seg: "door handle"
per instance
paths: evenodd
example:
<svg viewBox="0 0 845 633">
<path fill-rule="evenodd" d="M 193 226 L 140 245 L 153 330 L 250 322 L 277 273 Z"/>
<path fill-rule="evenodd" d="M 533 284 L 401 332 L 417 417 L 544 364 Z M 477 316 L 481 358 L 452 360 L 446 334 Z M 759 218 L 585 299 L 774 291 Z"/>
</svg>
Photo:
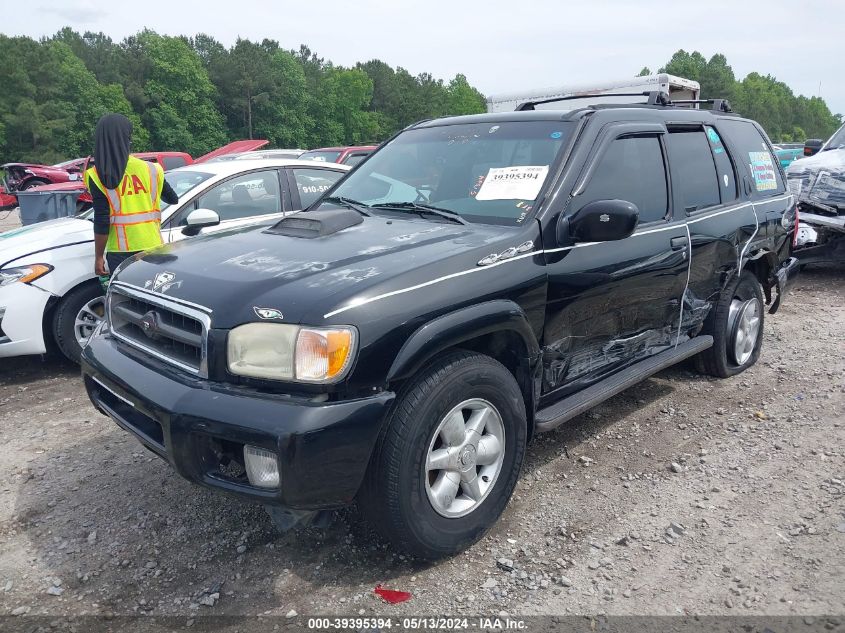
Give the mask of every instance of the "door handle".
<svg viewBox="0 0 845 633">
<path fill-rule="evenodd" d="M 672 250 L 683 250 L 687 248 L 689 244 L 689 239 L 685 236 L 675 237 L 670 239 L 670 245 Z"/>
</svg>

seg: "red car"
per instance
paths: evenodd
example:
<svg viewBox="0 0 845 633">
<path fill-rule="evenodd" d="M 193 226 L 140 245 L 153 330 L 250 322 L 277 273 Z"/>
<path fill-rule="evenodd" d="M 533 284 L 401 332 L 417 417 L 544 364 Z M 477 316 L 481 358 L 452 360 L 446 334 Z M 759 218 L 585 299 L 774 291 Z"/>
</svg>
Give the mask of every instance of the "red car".
<svg viewBox="0 0 845 633">
<path fill-rule="evenodd" d="M 299 156 L 299 160 L 311 160 L 325 162 L 332 162 L 351 166 L 355 166 L 366 158 L 370 154 L 378 148 L 373 145 L 363 146 L 329 147 L 311 150 Z"/>
<path fill-rule="evenodd" d="M 66 161 L 52 166 L 26 163 L 8 163 L 0 166 L 5 172 L 5 190 L 10 193 L 18 191 L 23 191 L 36 186 L 81 180 L 88 158 L 79 158 L 70 161 Z"/>
<path fill-rule="evenodd" d="M 90 157 L 84 157 L 52 166 L 11 163 L 2 166 L 6 171 L 5 195 L 0 195 L 0 206 L 11 206 L 10 202 L 15 193 L 38 187 L 37 191 L 67 191 L 82 190 L 77 202 L 77 210 L 81 211 L 87 208 L 92 202 L 90 194 L 84 189 L 83 174 L 87 170 Z M 257 149 L 267 144 L 268 140 L 247 140 L 233 142 L 195 159 L 185 152 L 162 151 L 158 152 L 139 152 L 131 154 L 140 159 L 161 164 L 165 171 L 197 162 L 203 162 L 228 153 Z"/>
</svg>

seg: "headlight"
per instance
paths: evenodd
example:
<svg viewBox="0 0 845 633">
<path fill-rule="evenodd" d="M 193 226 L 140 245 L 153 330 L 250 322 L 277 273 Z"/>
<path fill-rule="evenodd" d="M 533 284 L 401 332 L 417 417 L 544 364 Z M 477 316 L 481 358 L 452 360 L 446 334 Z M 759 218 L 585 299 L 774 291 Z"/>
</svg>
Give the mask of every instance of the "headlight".
<svg viewBox="0 0 845 633">
<path fill-rule="evenodd" d="M 259 378 L 320 383 L 334 382 L 343 377 L 350 367 L 356 343 L 356 330 L 350 327 L 311 328 L 275 323 L 251 323 L 234 328 L 229 334 L 227 346 L 228 368 L 234 374 Z"/>
<path fill-rule="evenodd" d="M 52 266 L 45 264 L 33 264 L 27 266 L 8 268 L 0 270 L 0 287 L 12 284 L 16 282 L 29 283 L 45 275 L 54 269 Z"/>
</svg>

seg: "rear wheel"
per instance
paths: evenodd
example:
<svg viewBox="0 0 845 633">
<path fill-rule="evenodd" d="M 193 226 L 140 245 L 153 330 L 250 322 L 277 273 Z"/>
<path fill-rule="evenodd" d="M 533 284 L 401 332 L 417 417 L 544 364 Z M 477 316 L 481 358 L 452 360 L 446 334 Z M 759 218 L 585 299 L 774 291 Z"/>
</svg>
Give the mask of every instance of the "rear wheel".
<svg viewBox="0 0 845 633">
<path fill-rule="evenodd" d="M 751 273 L 746 271 L 728 284 L 705 323 L 704 333 L 713 335 L 714 345 L 696 357 L 697 368 L 703 373 L 721 377 L 728 377 L 738 374 L 757 362 L 762 346 L 764 318 L 764 305 L 762 289 L 756 277 Z"/>
<path fill-rule="evenodd" d="M 56 342 L 62 353 L 73 362 L 79 363 L 82 349 L 95 328 L 104 316 L 105 304 L 102 286 L 97 281 L 87 283 L 69 292 L 60 302 L 55 312 L 53 322 L 53 330 Z"/>
<path fill-rule="evenodd" d="M 511 373 L 494 359 L 480 354 L 457 352 L 437 360 L 421 371 L 403 391 L 386 422 L 386 428 L 377 446 L 360 497 L 360 504 L 369 522 L 399 549 L 417 557 L 432 559 L 455 554 L 477 541 L 502 513 L 514 489 L 523 460 L 527 435 L 525 408 L 519 387 Z"/>
</svg>

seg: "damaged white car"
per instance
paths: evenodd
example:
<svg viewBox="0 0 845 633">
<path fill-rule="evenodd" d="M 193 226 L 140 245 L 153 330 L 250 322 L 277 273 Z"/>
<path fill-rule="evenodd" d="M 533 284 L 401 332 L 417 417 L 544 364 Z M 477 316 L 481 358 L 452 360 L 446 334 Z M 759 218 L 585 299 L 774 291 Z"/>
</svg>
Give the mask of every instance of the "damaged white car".
<svg viewBox="0 0 845 633">
<path fill-rule="evenodd" d="M 788 187 L 798 197 L 799 228 L 795 236 L 795 255 L 802 264 L 825 262 L 845 262 L 845 124 L 825 144 L 817 154 L 794 162 L 787 168 Z"/>
<path fill-rule="evenodd" d="M 71 360 L 77 362 L 83 345 L 104 314 L 103 289 L 94 273 L 93 210 L 74 217 L 39 223 L 0 233 L 0 358 L 30 354 L 41 354 L 56 347 Z M 222 230 L 256 222 L 276 221 L 284 215 L 308 206 L 350 169 L 344 165 L 285 159 L 260 159 L 191 165 L 167 172 L 166 179 L 180 197 L 177 205 L 162 204 L 162 234 L 166 244 L 205 232 Z"/>
</svg>

